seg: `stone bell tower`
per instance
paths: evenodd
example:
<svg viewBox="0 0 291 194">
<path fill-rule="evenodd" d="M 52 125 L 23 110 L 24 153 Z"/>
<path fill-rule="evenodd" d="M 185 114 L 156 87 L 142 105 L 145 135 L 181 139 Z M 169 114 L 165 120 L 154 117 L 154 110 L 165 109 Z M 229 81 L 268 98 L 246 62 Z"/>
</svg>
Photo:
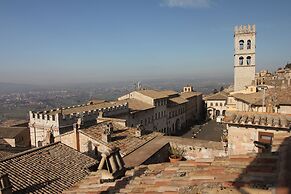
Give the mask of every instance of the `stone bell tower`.
<svg viewBox="0 0 291 194">
<path fill-rule="evenodd" d="M 255 79 L 255 63 L 256 33 L 256 29 L 255 25 L 243 25 L 245 26 L 239 25 L 241 26 L 235 26 L 234 33 L 234 91 L 238 91 L 242 90 L 247 86 L 252 84 L 252 83 Z"/>
</svg>

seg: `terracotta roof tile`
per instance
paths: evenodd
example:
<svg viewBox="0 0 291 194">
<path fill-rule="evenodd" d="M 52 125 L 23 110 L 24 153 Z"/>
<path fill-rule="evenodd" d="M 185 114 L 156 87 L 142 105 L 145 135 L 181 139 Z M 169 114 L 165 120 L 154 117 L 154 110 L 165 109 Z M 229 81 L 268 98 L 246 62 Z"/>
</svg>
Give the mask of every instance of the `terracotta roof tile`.
<svg viewBox="0 0 291 194">
<path fill-rule="evenodd" d="M 61 143 L 56 143 L 44 147 L 32 149 L 24 152 L 19 153 L 0 161 L 0 172 L 7 173 L 12 184 L 13 192 L 22 193 L 60 193 L 85 177 L 88 173 L 86 168 L 96 163 L 95 160 Z"/>
<path fill-rule="evenodd" d="M 82 129 L 80 129 L 80 133 L 84 134 L 93 139 L 96 141 L 100 142 L 100 144 L 104 145 L 110 148 L 117 147 L 121 148 L 120 149 L 120 153 L 124 156 L 130 153 L 157 137 L 163 136 L 163 134 L 158 132 L 151 132 L 147 131 L 144 135 L 139 138 L 135 137 L 135 131 L 137 130 L 136 128 L 126 127 L 121 126 L 114 122 L 112 122 L 114 129 L 113 133 L 111 137 L 112 141 L 108 143 L 107 142 L 103 142 L 101 136 L 102 136 L 104 124 L 108 123 L 111 121 L 106 121 L 90 127 Z"/>
<path fill-rule="evenodd" d="M 175 163 L 164 163 L 138 166 L 126 172 L 126 176 L 115 181 L 114 184 L 110 183 L 99 184 L 98 182 L 99 178 L 97 173 L 92 174 L 86 177 L 86 178 L 64 193 L 70 193 L 74 192 L 87 194 L 91 192 L 122 193 L 133 193 L 137 192 L 142 193 L 169 193 L 173 192 L 180 193 L 213 193 L 210 191 L 222 190 L 230 188 L 234 189 L 239 184 L 243 186 L 250 184 L 249 180 L 252 178 L 252 184 L 261 183 L 262 177 L 267 179 L 263 184 L 271 186 L 275 184 L 276 176 L 276 166 L 277 156 L 274 156 L 273 166 L 265 171 L 263 170 L 270 164 L 258 163 L 257 168 L 253 170 L 250 165 L 256 159 L 255 156 L 246 155 L 244 156 L 238 156 L 236 161 L 228 158 L 217 158 L 212 162 L 183 161 Z M 256 172 L 258 168 L 261 172 L 260 177 L 252 174 Z M 249 159 L 246 163 L 243 159 Z"/>
<path fill-rule="evenodd" d="M 271 113 L 253 112 L 232 111 L 227 111 L 223 121 L 225 123 L 236 125 L 243 125 L 269 127 L 278 128 L 289 129 L 291 125 L 291 115 L 275 113 Z"/>
<path fill-rule="evenodd" d="M 220 93 L 213 94 L 208 96 L 203 99 L 207 100 L 227 100 L 228 93 L 224 92 L 218 92 Z"/>
</svg>

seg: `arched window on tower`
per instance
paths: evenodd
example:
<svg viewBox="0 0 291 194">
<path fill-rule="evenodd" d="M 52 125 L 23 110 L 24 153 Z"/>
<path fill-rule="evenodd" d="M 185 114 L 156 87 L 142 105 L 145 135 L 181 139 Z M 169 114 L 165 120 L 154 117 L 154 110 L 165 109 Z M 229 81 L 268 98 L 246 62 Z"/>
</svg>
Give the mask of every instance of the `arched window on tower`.
<svg viewBox="0 0 291 194">
<path fill-rule="evenodd" d="M 239 57 L 239 65 L 243 65 L 243 62 L 244 58 L 243 57 Z"/>
<path fill-rule="evenodd" d="M 251 40 L 248 40 L 247 43 L 247 49 L 251 49 Z"/>
<path fill-rule="evenodd" d="M 251 63 L 251 57 L 249 55 L 247 58 L 247 65 L 250 65 Z"/>
<path fill-rule="evenodd" d="M 243 50 L 244 46 L 244 41 L 242 40 L 239 41 L 239 46 L 240 50 Z"/>
</svg>

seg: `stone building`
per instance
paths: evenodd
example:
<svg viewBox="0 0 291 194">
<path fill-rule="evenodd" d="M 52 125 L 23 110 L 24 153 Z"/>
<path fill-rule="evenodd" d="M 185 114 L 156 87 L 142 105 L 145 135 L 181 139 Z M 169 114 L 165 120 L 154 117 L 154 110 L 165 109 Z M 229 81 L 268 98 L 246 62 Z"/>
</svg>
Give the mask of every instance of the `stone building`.
<svg viewBox="0 0 291 194">
<path fill-rule="evenodd" d="M 273 73 L 268 72 L 267 70 L 263 70 L 255 74 L 255 85 L 265 85 L 270 87 L 283 88 L 290 87 L 291 85 L 290 81 L 291 79 L 291 69 L 286 66 L 285 68 L 279 68 L 278 70 Z"/>
<path fill-rule="evenodd" d="M 202 94 L 198 92 L 194 92 L 190 90 L 186 92 L 179 93 L 175 91 L 167 90 L 158 91 L 156 90 L 137 90 L 139 91 L 134 91 L 117 99 L 123 102 L 127 102 L 130 110 L 130 114 L 118 115 L 118 118 L 122 118 L 126 120 L 128 125 L 133 127 L 141 124 L 147 129 L 151 130 L 158 131 L 168 134 L 174 134 L 180 131 L 183 127 L 201 119 L 202 109 Z M 134 106 L 134 104 L 138 104 L 142 106 L 140 107 Z"/>
<path fill-rule="evenodd" d="M 279 147 L 286 137 L 290 137 L 291 118 L 290 114 L 271 113 L 267 113 L 247 112 L 228 111 L 225 118 L 224 118 L 223 122 L 227 124 L 228 134 L 228 155 L 238 155 L 242 154 L 277 151 Z"/>
<path fill-rule="evenodd" d="M 223 92 L 221 92 L 207 96 L 204 98 L 205 104 L 207 108 L 207 117 L 210 119 L 216 119 L 220 120 L 220 118 L 223 118 L 225 114 L 227 108 L 226 104 L 227 104 L 228 93 L 221 91 Z"/>
<path fill-rule="evenodd" d="M 31 145 L 36 147 L 54 142 L 55 142 L 54 138 L 72 130 L 73 123 L 77 123 L 78 119 L 81 119 L 83 123 L 95 122 L 96 118 L 106 117 L 123 119 L 126 120 L 125 125 L 129 127 L 135 127 L 139 125 L 143 125 L 145 129 L 153 131 L 158 131 L 169 134 L 174 134 L 179 131 L 184 127 L 200 119 L 201 119 L 202 105 L 202 94 L 197 92 L 193 92 L 191 88 L 187 91 L 180 93 L 168 90 L 161 91 L 151 90 L 142 90 L 134 91 L 121 97 L 114 101 L 91 101 L 86 104 L 63 108 L 59 108 L 51 110 L 39 112 L 29 112 L 30 118 L 29 122 Z"/>
<path fill-rule="evenodd" d="M 256 30 L 255 25 L 251 26 L 249 25 L 241 26 L 236 26 L 234 32 L 234 51 L 235 49 L 234 58 L 234 91 L 236 91 L 243 90 L 245 86 L 251 85 L 254 82 L 255 78 L 255 65 L 256 67 L 255 60 L 256 38 Z"/>
<path fill-rule="evenodd" d="M 86 104 L 63 108 L 59 108 L 45 111 L 37 112 L 29 111 L 29 123 L 31 142 L 31 146 L 37 147 L 48 144 L 54 141 L 54 137 L 55 137 L 72 129 L 72 125 L 77 122 L 78 119 L 81 118 L 83 122 L 95 121 L 100 115 L 105 116 L 112 116 L 117 115 L 122 113 L 126 113 L 129 111 L 127 103 L 116 102 L 98 101 L 91 101 Z"/>
</svg>

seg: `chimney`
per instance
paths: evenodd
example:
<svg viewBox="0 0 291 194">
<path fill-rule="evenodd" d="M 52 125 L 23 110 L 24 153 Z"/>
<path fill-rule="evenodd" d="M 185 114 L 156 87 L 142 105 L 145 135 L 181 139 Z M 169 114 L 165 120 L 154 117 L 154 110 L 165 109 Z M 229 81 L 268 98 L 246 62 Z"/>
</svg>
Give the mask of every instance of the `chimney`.
<svg viewBox="0 0 291 194">
<path fill-rule="evenodd" d="M 144 135 L 145 130 L 143 125 L 139 124 L 138 126 L 137 124 L 137 129 L 135 133 L 135 137 L 140 137 Z"/>
<path fill-rule="evenodd" d="M 98 115 L 99 118 L 103 118 L 103 114 L 104 114 L 101 110 Z"/>
<path fill-rule="evenodd" d="M 75 144 L 74 148 L 78 151 L 80 151 L 79 135 L 79 134 L 78 130 L 80 129 L 80 125 L 77 123 L 79 122 L 75 123 L 74 122 L 73 127 L 74 134 L 73 139 L 74 137 L 73 141 Z"/>
<path fill-rule="evenodd" d="M 12 194 L 12 186 L 9 179 L 8 174 L 4 174 L 0 176 L 0 194 Z"/>
<path fill-rule="evenodd" d="M 114 149 L 104 150 L 101 155 L 102 157 L 98 167 L 98 171 L 101 175 L 100 181 L 101 183 L 108 182 L 112 182 L 115 180 L 124 176 L 126 171 L 125 164 L 120 154 L 119 149 L 120 148 L 112 148 Z"/>
<path fill-rule="evenodd" d="M 113 127 L 112 123 L 107 123 L 109 124 L 105 124 L 103 127 L 103 131 L 101 139 L 102 137 L 102 141 L 106 142 L 107 143 L 111 142 L 111 135 L 113 132 Z"/>
</svg>

